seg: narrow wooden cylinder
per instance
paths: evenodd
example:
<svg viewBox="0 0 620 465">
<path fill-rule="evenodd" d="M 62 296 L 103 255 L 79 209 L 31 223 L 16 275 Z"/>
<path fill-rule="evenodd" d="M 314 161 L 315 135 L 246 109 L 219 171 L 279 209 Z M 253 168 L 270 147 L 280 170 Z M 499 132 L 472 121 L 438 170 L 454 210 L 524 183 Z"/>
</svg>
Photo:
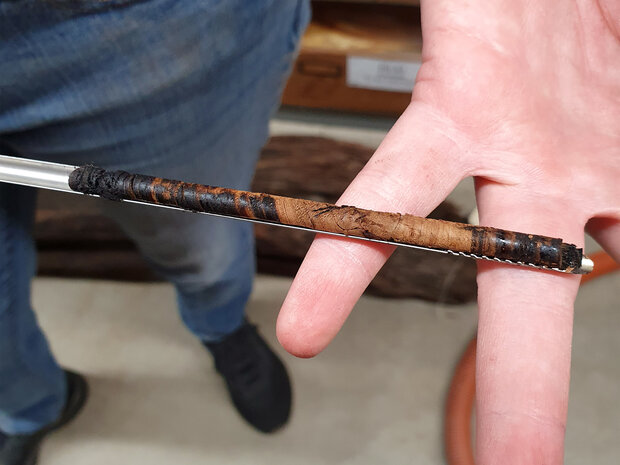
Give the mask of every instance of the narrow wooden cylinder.
<svg viewBox="0 0 620 465">
<path fill-rule="evenodd" d="M 422 247 L 471 256 L 568 271 L 580 268 L 582 252 L 573 245 L 563 243 L 561 239 L 419 217 L 406 214 L 373 211 L 350 206 L 340 206 L 319 202 L 189 183 L 129 173 L 122 171 L 108 171 L 91 166 L 77 168 L 70 176 L 69 185 L 74 190 L 115 200 L 131 200 L 175 207 L 187 210 L 255 220 L 304 228 L 321 232 L 334 233 L 348 236 Z"/>
</svg>

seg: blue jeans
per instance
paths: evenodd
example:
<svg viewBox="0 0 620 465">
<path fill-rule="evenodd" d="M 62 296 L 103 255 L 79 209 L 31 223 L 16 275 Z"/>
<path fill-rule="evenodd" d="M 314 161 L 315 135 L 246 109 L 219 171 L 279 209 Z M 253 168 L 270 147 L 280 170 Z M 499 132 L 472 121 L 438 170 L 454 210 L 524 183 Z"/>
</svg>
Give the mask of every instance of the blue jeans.
<svg viewBox="0 0 620 465">
<path fill-rule="evenodd" d="M 0 0 L 0 144 L 2 153 L 79 165 L 92 163 L 109 168 L 242 189 L 248 189 L 257 156 L 268 135 L 268 119 L 276 107 L 298 42 L 309 16 L 308 0 L 199 0 L 71 0 Z M 238 328 L 243 321 L 244 307 L 251 290 L 254 271 L 253 233 L 249 223 L 93 199 L 137 244 L 153 267 L 176 286 L 180 313 L 188 328 L 202 341 L 216 341 Z M 30 305 L 30 282 L 36 268 L 31 231 L 36 192 L 29 188 L 0 184 L 0 430 L 10 434 L 33 432 L 56 419 L 63 407 L 66 393 L 64 375 L 54 359 Z"/>
</svg>

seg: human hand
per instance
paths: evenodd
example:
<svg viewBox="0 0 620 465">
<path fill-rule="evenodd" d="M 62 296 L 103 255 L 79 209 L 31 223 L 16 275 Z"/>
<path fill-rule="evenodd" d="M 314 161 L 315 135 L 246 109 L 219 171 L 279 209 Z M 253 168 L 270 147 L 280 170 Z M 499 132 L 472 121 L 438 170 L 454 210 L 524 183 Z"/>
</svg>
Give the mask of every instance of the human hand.
<svg viewBox="0 0 620 465">
<path fill-rule="evenodd" d="M 422 22 L 424 38 L 423 64 L 419 72 L 411 103 L 371 159 L 342 196 L 339 204 L 426 216 L 465 177 L 474 176 L 481 224 L 556 237 L 583 246 L 585 227 L 616 260 L 620 260 L 620 3 L 610 0 L 584 0 L 563 4 L 506 0 L 462 2 L 422 0 Z M 569 382 L 573 305 L 579 282 L 579 277 L 480 261 L 479 266 L 479 324 L 477 362 L 477 459 L 479 464 L 514 463 L 562 464 Z M 304 261 L 279 315 L 277 329 L 279 340 L 288 351 L 303 358 L 316 355 L 333 339 L 365 288 L 391 253 L 392 247 L 318 235 Z"/>
</svg>

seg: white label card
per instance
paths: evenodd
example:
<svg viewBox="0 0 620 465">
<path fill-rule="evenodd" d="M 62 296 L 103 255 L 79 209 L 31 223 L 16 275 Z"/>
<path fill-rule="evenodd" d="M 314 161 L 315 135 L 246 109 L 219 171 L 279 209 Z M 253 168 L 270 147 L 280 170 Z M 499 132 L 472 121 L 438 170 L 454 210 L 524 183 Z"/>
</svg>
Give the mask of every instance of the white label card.
<svg viewBox="0 0 620 465">
<path fill-rule="evenodd" d="M 364 57 L 348 56 L 347 63 L 346 82 L 349 87 L 354 87 L 385 91 L 402 92 L 411 92 L 414 84 L 415 78 L 422 63 L 416 62 L 412 62 L 392 60 L 376 59 Z"/>
</svg>

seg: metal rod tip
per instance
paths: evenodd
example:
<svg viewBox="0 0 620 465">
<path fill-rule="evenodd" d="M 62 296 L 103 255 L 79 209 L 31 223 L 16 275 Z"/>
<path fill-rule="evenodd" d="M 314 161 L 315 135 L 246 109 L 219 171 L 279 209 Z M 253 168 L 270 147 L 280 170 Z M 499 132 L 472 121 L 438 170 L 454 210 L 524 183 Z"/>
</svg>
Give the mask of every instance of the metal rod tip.
<svg viewBox="0 0 620 465">
<path fill-rule="evenodd" d="M 585 274 L 585 273 L 589 273 L 593 271 L 594 267 L 594 261 L 589 258 L 585 256 L 583 256 L 581 262 L 580 271 Z"/>
</svg>

